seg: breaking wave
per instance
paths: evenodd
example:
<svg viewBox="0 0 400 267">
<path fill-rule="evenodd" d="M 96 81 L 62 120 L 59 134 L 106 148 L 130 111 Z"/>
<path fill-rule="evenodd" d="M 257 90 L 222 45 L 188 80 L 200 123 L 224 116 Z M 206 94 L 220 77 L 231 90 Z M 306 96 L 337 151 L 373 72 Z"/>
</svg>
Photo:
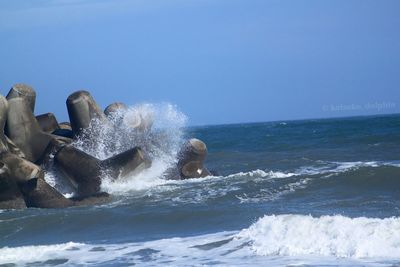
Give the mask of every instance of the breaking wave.
<svg viewBox="0 0 400 267">
<path fill-rule="evenodd" d="M 213 265 L 218 266 L 242 266 L 257 265 L 280 266 L 290 264 L 327 264 L 331 263 L 342 265 L 377 265 L 390 262 L 399 262 L 400 256 L 400 218 L 391 218 L 381 219 L 360 217 L 352 218 L 341 216 L 328 216 L 316 217 L 300 215 L 269 215 L 260 219 L 250 227 L 241 231 L 223 232 L 187 237 L 177 237 L 144 242 L 113 244 L 91 244 L 70 242 L 61 244 L 40 246 L 27 246 L 12 248 L 7 247 L 0 249 L 0 263 L 28 264 L 26 263 L 47 264 L 99 265 L 104 264 L 139 264 L 143 266 L 150 266 L 158 264 L 181 266 Z"/>
<path fill-rule="evenodd" d="M 339 215 L 335 216 L 323 216 L 319 218 L 315 218 L 311 216 L 297 215 L 273 215 L 264 217 L 247 229 L 240 232 L 236 238 L 249 241 L 251 244 L 251 249 L 258 255 L 266 256 L 279 255 L 283 256 L 318 255 L 331 256 L 349 258 L 400 258 L 400 218 L 391 218 L 381 219 L 358 217 L 360 218 L 350 218 Z"/>
</svg>

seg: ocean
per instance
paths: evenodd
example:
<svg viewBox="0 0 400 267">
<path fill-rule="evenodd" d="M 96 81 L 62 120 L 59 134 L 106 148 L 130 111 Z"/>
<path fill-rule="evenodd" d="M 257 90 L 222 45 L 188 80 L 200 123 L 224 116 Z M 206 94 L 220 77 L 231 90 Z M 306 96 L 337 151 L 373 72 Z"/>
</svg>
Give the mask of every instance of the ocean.
<svg viewBox="0 0 400 267">
<path fill-rule="evenodd" d="M 160 109 L 151 142 L 142 138 L 130 139 L 122 133 L 87 144 L 82 140 L 75 145 L 102 159 L 112 153 L 106 143 L 119 142 L 114 151 L 141 144 L 152 150 L 153 164 L 151 168 L 137 175 L 115 182 L 104 178 L 102 189 L 112 195 L 111 203 L 96 206 L 59 209 L 35 209 L 0 211 L 0 266 L 249 266 L 400 266 L 400 115 L 305 120 L 192 127 L 185 127 L 184 116 L 169 106 Z M 190 136 L 204 140 L 208 148 L 207 167 L 216 172 L 216 176 L 178 181 L 164 179 L 163 172 L 174 159 L 178 147 Z M 61 182 L 56 171 L 50 168 L 45 179 L 66 195 L 74 194 L 69 187 Z M 156 151 L 149 143 L 163 146 L 162 151 Z"/>
</svg>

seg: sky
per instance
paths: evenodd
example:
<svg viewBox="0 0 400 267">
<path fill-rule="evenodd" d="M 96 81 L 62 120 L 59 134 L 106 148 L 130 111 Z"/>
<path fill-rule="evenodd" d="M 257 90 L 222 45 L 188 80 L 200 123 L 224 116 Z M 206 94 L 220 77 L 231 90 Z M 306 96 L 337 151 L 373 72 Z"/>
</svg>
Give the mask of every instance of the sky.
<svg viewBox="0 0 400 267">
<path fill-rule="evenodd" d="M 367 115 L 400 112 L 400 1 L 377 0 L 189 0 L 21 0 L 16 1 L 0 0 L 0 93 L 5 95 L 14 83 L 30 84 L 37 92 L 36 114 L 54 112 L 60 122 L 68 119 L 65 101 L 69 94 L 82 89 L 89 90 L 102 108 L 116 100 L 131 105 L 142 103 L 173 103 L 189 118 L 189 125 L 200 125 Z"/>
</svg>

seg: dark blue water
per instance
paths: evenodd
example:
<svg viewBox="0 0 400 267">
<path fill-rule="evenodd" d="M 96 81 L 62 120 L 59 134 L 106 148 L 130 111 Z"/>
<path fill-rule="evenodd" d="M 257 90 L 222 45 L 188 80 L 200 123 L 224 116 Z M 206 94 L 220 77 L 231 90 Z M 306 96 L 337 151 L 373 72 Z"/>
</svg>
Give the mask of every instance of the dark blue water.
<svg viewBox="0 0 400 267">
<path fill-rule="evenodd" d="M 118 184 L 105 184 L 104 189 L 113 194 L 113 201 L 107 205 L 56 210 L 32 209 L 17 211 L 2 211 L 0 215 L 0 263 L 48 265 L 78 265 L 123 266 L 127 265 L 208 266 L 325 265 L 389 266 L 400 263 L 400 115 L 387 116 L 276 122 L 197 127 L 185 129 L 184 136 L 200 138 L 208 145 L 207 167 L 218 172 L 218 176 L 184 181 L 167 181 L 158 175 L 163 164 L 152 164 L 154 169 Z"/>
</svg>

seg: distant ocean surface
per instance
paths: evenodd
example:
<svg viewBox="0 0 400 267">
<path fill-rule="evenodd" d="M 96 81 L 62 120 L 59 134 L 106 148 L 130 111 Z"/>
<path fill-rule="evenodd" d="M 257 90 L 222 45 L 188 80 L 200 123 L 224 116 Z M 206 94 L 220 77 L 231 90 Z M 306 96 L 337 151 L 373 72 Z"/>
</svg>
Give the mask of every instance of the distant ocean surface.
<svg viewBox="0 0 400 267">
<path fill-rule="evenodd" d="M 400 115 L 240 124 L 186 128 L 179 139 L 197 137 L 208 145 L 207 167 L 218 172 L 218 176 L 180 181 L 166 181 L 161 174 L 165 167 L 165 160 L 154 160 L 152 168 L 138 175 L 116 183 L 104 181 L 103 189 L 113 195 L 112 203 L 98 206 L 61 209 L 36 209 L 0 211 L 0 265 L 11 266 L 192 266 L 389 266 L 400 265 Z M 56 184 L 57 175 L 49 173 L 45 179 Z"/>
</svg>

